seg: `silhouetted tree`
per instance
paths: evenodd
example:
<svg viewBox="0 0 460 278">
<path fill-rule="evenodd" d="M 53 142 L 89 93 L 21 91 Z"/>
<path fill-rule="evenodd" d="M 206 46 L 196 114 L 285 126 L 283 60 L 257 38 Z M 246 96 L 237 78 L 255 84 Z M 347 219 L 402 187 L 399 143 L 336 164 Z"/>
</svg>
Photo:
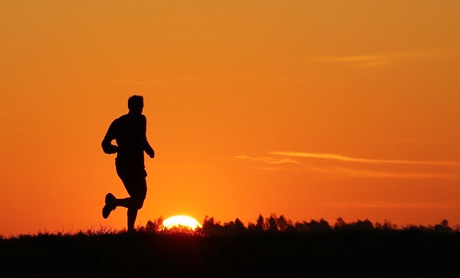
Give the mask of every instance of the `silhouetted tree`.
<svg viewBox="0 0 460 278">
<path fill-rule="evenodd" d="M 236 217 L 234 228 L 234 232 L 237 234 L 239 234 L 247 232 L 247 230 L 243 223 L 237 218 Z"/>
<path fill-rule="evenodd" d="M 374 225 L 367 218 L 363 221 L 359 220 L 357 222 L 347 223 L 340 217 L 340 219 L 339 217 L 334 225 L 334 230 L 338 230 L 357 231 L 367 231 L 372 230 L 374 229 Z"/>
<path fill-rule="evenodd" d="M 271 217 L 266 219 L 266 224 L 268 228 L 268 231 L 272 232 L 276 232 L 278 231 L 277 220 L 277 219 L 276 215 L 273 214 L 270 216 Z"/>
<path fill-rule="evenodd" d="M 396 224 L 392 224 L 391 222 L 386 219 L 385 219 L 382 229 L 386 231 L 397 230 L 397 226 Z"/>
<path fill-rule="evenodd" d="M 343 229 L 347 228 L 348 224 L 340 217 L 336 220 L 336 223 L 334 225 L 334 229 Z"/>
<path fill-rule="evenodd" d="M 265 230 L 264 219 L 262 215 L 260 214 L 257 220 L 256 225 L 256 231 L 259 232 L 263 232 Z"/>
<path fill-rule="evenodd" d="M 225 234 L 234 234 L 234 225 L 235 225 L 233 221 L 228 222 L 224 223 L 223 228 L 224 235 Z"/>
<path fill-rule="evenodd" d="M 206 216 L 203 222 L 202 229 L 203 233 L 210 235 L 223 233 L 222 232 L 222 227 L 219 222 L 215 222 L 213 217 L 209 218 L 210 217 Z"/>
<path fill-rule="evenodd" d="M 440 225 L 445 229 L 450 229 L 448 222 L 449 221 L 445 219 L 441 221 Z"/>
<path fill-rule="evenodd" d="M 310 220 L 312 221 L 308 224 L 308 228 L 310 231 L 319 232 L 326 232 L 331 230 L 331 228 L 326 220 L 322 219 L 319 220 L 321 221 Z"/>
<path fill-rule="evenodd" d="M 304 222 L 296 222 L 294 226 L 296 231 L 302 233 L 306 232 L 308 229 L 307 222 L 303 221 Z"/>
<path fill-rule="evenodd" d="M 231 221 L 227 223 L 224 223 L 223 228 L 223 233 L 226 234 L 241 234 L 247 232 L 247 230 L 243 223 L 242 223 L 237 217 L 235 221 Z"/>
<path fill-rule="evenodd" d="M 286 220 L 286 219 L 282 214 L 277 220 L 277 222 L 278 230 L 282 232 L 285 232 L 288 226 L 288 220 Z"/>
<path fill-rule="evenodd" d="M 434 230 L 437 232 L 451 232 L 452 230 L 453 229 L 449 227 L 448 220 L 445 220 L 445 219 L 441 221 L 441 223 L 434 226 Z"/>
<path fill-rule="evenodd" d="M 366 219 L 363 221 L 359 220 L 352 225 L 354 229 L 362 231 L 367 231 L 374 230 L 374 226 L 373 226 L 372 222 L 367 219 Z"/>
</svg>

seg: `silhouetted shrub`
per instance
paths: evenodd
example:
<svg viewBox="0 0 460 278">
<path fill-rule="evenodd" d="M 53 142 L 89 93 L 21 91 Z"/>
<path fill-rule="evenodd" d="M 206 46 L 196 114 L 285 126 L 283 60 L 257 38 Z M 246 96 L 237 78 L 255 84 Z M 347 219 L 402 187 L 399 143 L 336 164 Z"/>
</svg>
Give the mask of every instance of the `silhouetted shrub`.
<svg viewBox="0 0 460 278">
<path fill-rule="evenodd" d="M 434 230 L 437 232 L 446 233 L 452 232 L 452 228 L 449 227 L 448 220 L 445 220 L 445 219 L 441 221 L 441 223 L 434 226 Z"/>
<path fill-rule="evenodd" d="M 145 228 L 145 232 L 152 233 L 158 232 L 164 229 L 163 224 L 163 220 L 164 220 L 162 216 L 161 216 L 155 220 L 151 221 L 149 220 L 146 225 Z"/>
</svg>

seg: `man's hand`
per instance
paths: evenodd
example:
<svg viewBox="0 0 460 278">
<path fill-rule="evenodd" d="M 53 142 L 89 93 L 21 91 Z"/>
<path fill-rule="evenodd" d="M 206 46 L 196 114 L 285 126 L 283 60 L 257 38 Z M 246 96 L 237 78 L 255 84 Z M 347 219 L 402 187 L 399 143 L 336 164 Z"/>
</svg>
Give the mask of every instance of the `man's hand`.
<svg viewBox="0 0 460 278">
<path fill-rule="evenodd" d="M 112 154 L 117 153 L 118 147 L 116 145 L 108 144 L 104 144 L 104 142 L 103 142 L 102 146 L 105 153 L 108 154 Z"/>
</svg>

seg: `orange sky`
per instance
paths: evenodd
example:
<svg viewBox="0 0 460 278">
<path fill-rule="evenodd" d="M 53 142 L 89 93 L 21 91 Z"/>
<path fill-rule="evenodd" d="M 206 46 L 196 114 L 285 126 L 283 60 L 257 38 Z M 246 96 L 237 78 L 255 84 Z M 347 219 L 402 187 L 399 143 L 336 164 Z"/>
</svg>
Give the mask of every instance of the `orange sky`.
<svg viewBox="0 0 460 278">
<path fill-rule="evenodd" d="M 157 217 L 187 214 L 202 222 L 206 214 L 224 222 L 239 218 L 245 223 L 256 220 L 258 215 L 282 214 L 295 221 L 324 218 L 332 223 L 340 216 L 347 222 L 367 218 L 374 222 L 388 219 L 395 223 L 435 224 L 446 218 L 453 224 L 460 224 L 460 36 L 460 1 L 315 1 L 311 0 L 209 1 L 141 1 L 13 1 L 0 2 L 0 235 L 45 231 L 69 231 L 102 226 L 125 228 L 126 211 L 120 207 L 105 221 L 100 214 L 107 191 L 124 198 L 127 194 L 115 171 L 114 157 L 103 154 L 100 144 L 111 121 L 127 112 L 126 99 L 133 94 L 144 95 L 148 138 L 157 153 L 154 160 L 146 159 L 148 189 L 147 200 L 138 217 L 139 225 Z"/>
</svg>

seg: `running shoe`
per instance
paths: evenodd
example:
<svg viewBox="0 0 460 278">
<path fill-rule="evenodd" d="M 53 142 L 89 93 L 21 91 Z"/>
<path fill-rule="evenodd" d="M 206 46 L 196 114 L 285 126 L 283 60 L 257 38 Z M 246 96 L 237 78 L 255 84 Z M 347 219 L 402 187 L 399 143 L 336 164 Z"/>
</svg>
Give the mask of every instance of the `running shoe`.
<svg viewBox="0 0 460 278">
<path fill-rule="evenodd" d="M 112 211 L 115 210 L 116 207 L 115 202 L 116 199 L 114 195 L 110 193 L 108 193 L 105 198 L 105 206 L 103 207 L 102 214 L 104 219 L 107 219 Z"/>
</svg>

